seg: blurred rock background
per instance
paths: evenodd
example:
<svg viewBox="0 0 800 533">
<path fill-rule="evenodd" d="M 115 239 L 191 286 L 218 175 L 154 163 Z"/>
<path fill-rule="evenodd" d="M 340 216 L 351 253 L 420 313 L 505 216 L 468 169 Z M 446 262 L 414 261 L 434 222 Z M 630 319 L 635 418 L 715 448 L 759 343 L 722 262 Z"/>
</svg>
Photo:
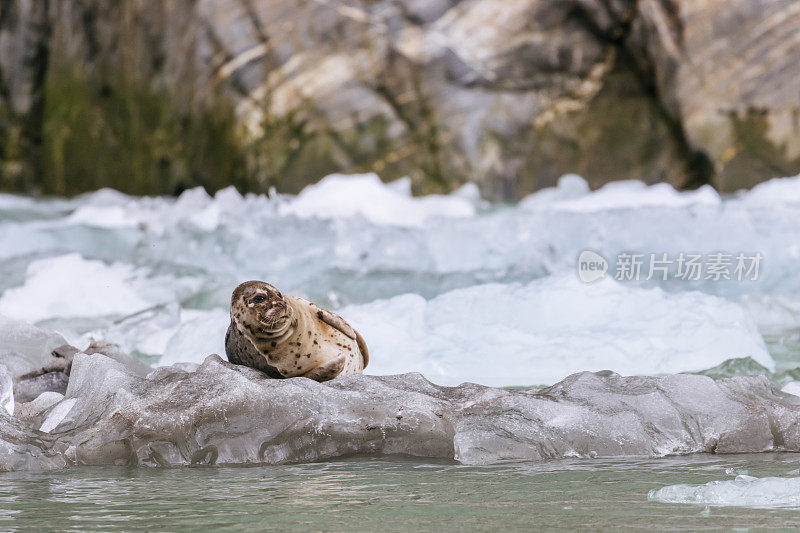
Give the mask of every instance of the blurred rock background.
<svg viewBox="0 0 800 533">
<path fill-rule="evenodd" d="M 409 175 L 417 193 L 444 192 L 472 180 L 489 199 L 510 200 L 551 184 L 564 172 L 580 172 L 595 187 L 612 180 L 635 179 L 692 188 L 709 182 L 722 191 L 732 191 L 772 177 L 800 173 L 800 3 L 795 0 L 123 0 L 1 0 L 0 9 L 0 189 L 45 194 L 72 194 L 105 186 L 136 194 L 171 194 L 199 184 L 212 191 L 234 183 L 240 190 L 293 192 L 331 172 L 378 172 L 384 180 Z"/>
</svg>

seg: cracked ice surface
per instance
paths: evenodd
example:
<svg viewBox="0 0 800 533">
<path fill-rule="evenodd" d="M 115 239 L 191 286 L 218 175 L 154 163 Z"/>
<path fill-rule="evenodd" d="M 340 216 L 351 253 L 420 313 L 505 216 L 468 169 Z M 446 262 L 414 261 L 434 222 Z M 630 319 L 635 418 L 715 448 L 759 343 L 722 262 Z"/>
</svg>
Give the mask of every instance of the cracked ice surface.
<svg viewBox="0 0 800 533">
<path fill-rule="evenodd" d="M 130 465 L 163 466 L 199 464 L 272 464 L 315 461 L 345 456 L 398 454 L 455 460 L 469 465 L 511 460 L 543 460 L 562 457 L 655 456 L 700 452 L 734 453 L 800 449 L 800 398 L 775 391 L 765 377 L 743 377 L 714 380 L 705 376 L 623 377 L 610 372 L 574 374 L 549 389 L 502 390 L 469 383 L 454 387 L 435 386 L 416 373 L 388 376 L 349 375 L 323 384 L 302 378 L 272 381 L 256 370 L 229 364 L 212 354 L 193 372 L 174 367 L 160 367 L 144 378 L 117 361 L 100 354 L 76 354 L 65 398 L 22 421 L 0 411 L 0 470 L 59 468 L 66 465 Z M 60 418 L 47 435 L 36 429 L 55 412 Z"/>
</svg>

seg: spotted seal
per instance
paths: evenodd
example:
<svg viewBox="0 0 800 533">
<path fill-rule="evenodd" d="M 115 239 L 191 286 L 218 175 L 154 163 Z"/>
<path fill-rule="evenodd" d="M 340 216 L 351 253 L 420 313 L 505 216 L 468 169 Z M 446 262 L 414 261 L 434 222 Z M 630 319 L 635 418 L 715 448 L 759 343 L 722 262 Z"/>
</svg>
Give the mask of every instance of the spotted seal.
<svg viewBox="0 0 800 533">
<path fill-rule="evenodd" d="M 368 363 L 368 349 L 362 336 L 340 317 L 302 298 L 282 294 L 274 286 L 262 281 L 248 281 L 239 285 L 232 293 L 230 310 L 231 322 L 226 334 L 225 347 L 228 359 L 231 363 L 243 365 L 261 370 L 273 378 L 305 377 L 323 382 L 348 373 L 361 373 Z"/>
</svg>

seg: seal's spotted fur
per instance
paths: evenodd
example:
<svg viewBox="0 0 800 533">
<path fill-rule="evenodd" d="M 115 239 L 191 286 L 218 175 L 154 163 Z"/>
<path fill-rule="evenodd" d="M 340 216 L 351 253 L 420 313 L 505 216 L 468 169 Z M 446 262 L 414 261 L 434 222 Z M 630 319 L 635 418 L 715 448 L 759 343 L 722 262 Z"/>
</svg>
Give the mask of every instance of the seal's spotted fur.
<svg viewBox="0 0 800 533">
<path fill-rule="evenodd" d="M 225 346 L 229 361 L 261 370 L 274 379 L 301 376 L 325 382 L 343 374 L 363 371 L 368 362 L 368 351 L 365 341 L 350 325 L 337 315 L 301 298 L 282 295 L 273 285 L 260 281 L 248 281 L 240 285 L 234 290 L 231 300 L 231 323 L 227 332 Z"/>
</svg>

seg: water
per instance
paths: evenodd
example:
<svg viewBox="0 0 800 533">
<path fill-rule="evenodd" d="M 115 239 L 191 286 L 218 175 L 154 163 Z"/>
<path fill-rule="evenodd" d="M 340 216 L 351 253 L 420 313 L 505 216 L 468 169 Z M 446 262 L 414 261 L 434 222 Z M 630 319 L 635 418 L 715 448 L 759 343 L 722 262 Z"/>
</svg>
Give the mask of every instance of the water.
<svg viewBox="0 0 800 533">
<path fill-rule="evenodd" d="M 28 473 L 0 474 L 0 530 L 42 530 L 55 526 L 66 531 L 97 529 L 108 531 L 160 530 L 179 531 L 206 528 L 228 531 L 258 530 L 295 531 L 426 531 L 460 529 L 469 531 L 572 529 L 711 529 L 749 527 L 780 529 L 800 527 L 800 514 L 796 510 L 670 505 L 648 500 L 647 491 L 675 483 L 705 483 L 712 480 L 733 479 L 736 471 L 746 471 L 753 475 L 781 475 L 800 466 L 798 454 L 764 454 L 737 456 L 697 456 L 659 459 L 573 460 L 474 467 L 388 458 L 252 468 L 141 469 L 110 468 L 82 468 L 42 474 Z"/>
</svg>

